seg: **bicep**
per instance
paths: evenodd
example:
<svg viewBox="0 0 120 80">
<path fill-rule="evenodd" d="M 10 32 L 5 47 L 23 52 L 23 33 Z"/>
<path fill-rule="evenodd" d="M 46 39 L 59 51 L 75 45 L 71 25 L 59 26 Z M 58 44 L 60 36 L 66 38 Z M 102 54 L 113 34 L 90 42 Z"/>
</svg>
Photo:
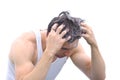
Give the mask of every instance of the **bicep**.
<svg viewBox="0 0 120 80">
<path fill-rule="evenodd" d="M 33 70 L 34 66 L 32 62 L 32 59 L 34 51 L 30 44 L 30 43 L 27 42 L 26 44 L 25 41 L 18 40 L 18 41 L 13 44 L 10 51 L 10 55 L 9 56 L 11 61 L 14 63 L 15 67 L 15 76 L 16 80 L 22 80 L 23 77 Z"/>
<path fill-rule="evenodd" d="M 81 45 L 79 45 L 71 57 L 72 60 L 75 65 L 84 73 L 89 77 L 90 77 L 90 73 L 91 63 L 91 59 L 90 58 L 85 52 Z"/>
<path fill-rule="evenodd" d="M 19 64 L 20 63 L 15 63 L 15 76 L 16 80 L 22 80 L 22 78 L 23 78 L 29 73 L 33 70 L 34 66 L 31 61 L 26 61 L 28 62 L 24 62 Z"/>
<path fill-rule="evenodd" d="M 13 60 L 15 67 L 15 79 L 18 80 L 22 80 L 22 78 L 23 78 L 33 70 L 34 66 L 31 59 L 29 55 L 28 56 L 26 51 L 26 53 L 22 54 L 22 52 L 20 56 L 20 54 L 14 55 L 14 59 Z M 25 54 L 27 55 L 25 55 L 23 54 Z"/>
</svg>

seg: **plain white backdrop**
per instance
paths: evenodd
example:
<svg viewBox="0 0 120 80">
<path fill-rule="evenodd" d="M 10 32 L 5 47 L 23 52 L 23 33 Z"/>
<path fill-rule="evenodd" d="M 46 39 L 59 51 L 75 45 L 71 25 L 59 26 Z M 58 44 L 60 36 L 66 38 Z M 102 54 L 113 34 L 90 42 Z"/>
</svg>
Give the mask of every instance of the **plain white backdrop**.
<svg viewBox="0 0 120 80">
<path fill-rule="evenodd" d="M 119 64 L 120 58 L 119 56 L 120 52 L 120 40 L 119 36 L 120 32 L 119 28 L 120 26 L 120 9 L 119 0 L 0 0 L 0 80 L 5 80 L 6 71 L 8 54 L 10 49 L 11 44 L 21 33 L 35 29 L 47 29 L 47 26 L 49 22 L 53 17 L 58 16 L 58 14 L 62 11 L 66 10 L 70 12 L 72 16 L 74 16 L 82 18 L 92 27 L 94 32 L 102 55 L 105 61 L 106 65 L 106 80 L 120 80 L 119 73 L 120 69 L 120 62 Z M 70 59 L 69 58 L 67 62 L 60 73 L 57 77 L 56 80 L 88 80 L 88 78 L 79 70 L 72 63 Z M 80 39 L 80 41 L 89 56 L 90 56 L 90 51 L 89 47 L 85 41 L 84 39 Z"/>
</svg>

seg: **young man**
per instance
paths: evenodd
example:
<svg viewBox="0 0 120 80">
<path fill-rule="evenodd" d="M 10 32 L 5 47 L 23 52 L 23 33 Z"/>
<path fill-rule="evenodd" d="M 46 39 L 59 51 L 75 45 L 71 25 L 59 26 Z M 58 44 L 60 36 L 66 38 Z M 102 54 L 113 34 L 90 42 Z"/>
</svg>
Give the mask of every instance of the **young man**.
<svg viewBox="0 0 120 80">
<path fill-rule="evenodd" d="M 46 31 L 41 31 L 27 32 L 22 35 L 13 42 L 9 56 L 9 67 L 8 71 L 7 80 L 54 80 L 57 75 L 60 71 L 67 59 L 68 58 L 70 57 L 75 65 L 91 80 L 104 80 L 105 78 L 105 64 L 103 59 L 99 51 L 99 49 L 93 33 L 92 29 L 80 19 L 78 18 L 71 17 L 68 12 L 61 12 L 59 16 L 54 18 L 50 23 L 48 26 L 48 30 Z M 91 50 L 91 58 L 87 56 L 83 48 L 82 47 L 81 43 L 78 43 L 81 37 L 83 37 L 87 42 L 90 46 Z"/>
</svg>

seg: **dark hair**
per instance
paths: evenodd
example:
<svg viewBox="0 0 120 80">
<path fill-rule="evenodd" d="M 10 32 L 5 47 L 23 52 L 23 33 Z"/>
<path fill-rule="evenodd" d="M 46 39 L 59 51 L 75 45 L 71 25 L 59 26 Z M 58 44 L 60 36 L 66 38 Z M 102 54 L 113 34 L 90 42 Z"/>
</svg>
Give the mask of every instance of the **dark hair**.
<svg viewBox="0 0 120 80">
<path fill-rule="evenodd" d="M 68 37 L 70 34 L 71 38 L 71 39 L 67 41 L 71 43 L 77 39 L 79 39 L 81 36 L 80 37 L 81 31 L 80 23 L 84 21 L 83 20 L 79 18 L 71 17 L 69 13 L 70 12 L 64 11 L 60 13 L 58 17 L 54 17 L 51 21 L 48 26 L 47 32 L 47 36 L 51 30 L 52 26 L 56 23 L 58 24 L 58 27 L 62 24 L 66 25 L 65 26 L 62 30 L 61 32 L 65 30 L 65 29 L 69 29 L 68 33 L 64 36 L 62 37 L 64 38 Z"/>
</svg>

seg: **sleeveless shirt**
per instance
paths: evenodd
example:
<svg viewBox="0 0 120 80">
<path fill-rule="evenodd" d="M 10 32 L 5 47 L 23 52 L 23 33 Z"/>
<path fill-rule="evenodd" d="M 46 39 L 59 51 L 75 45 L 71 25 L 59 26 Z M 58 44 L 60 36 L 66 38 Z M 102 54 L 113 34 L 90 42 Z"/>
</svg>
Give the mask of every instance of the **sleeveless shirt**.
<svg viewBox="0 0 120 80">
<path fill-rule="evenodd" d="M 51 65 L 46 76 L 46 79 L 44 80 L 55 80 L 56 77 L 62 68 L 65 63 L 67 59 L 67 57 L 62 57 L 64 58 L 58 58 L 52 63 L 51 64 Z M 37 61 L 38 63 L 43 53 L 42 45 L 41 40 L 41 35 L 40 31 L 36 31 L 38 30 L 34 31 L 36 37 L 37 51 L 38 49 L 37 53 L 38 51 Z M 6 80 L 15 80 L 15 67 L 13 63 L 9 60 L 8 61 L 8 67 Z"/>
</svg>

